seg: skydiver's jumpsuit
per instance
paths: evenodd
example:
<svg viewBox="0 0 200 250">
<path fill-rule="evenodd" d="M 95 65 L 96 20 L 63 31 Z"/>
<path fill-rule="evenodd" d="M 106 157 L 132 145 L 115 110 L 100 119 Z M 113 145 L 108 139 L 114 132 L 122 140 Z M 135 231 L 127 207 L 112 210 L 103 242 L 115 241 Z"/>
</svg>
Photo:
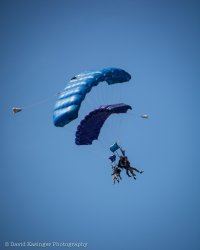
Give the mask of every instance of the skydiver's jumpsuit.
<svg viewBox="0 0 200 250">
<path fill-rule="evenodd" d="M 130 166 L 130 163 L 127 159 L 126 161 L 124 157 L 121 161 L 121 158 L 118 163 L 118 167 L 123 168 L 126 170 L 126 174 L 130 177 L 132 176 L 129 174 L 129 170 L 130 172 L 134 178 L 135 179 L 136 179 L 134 171 L 139 172 L 137 173 L 142 173 L 142 171 L 139 171 L 139 170 L 135 168 Z"/>
<path fill-rule="evenodd" d="M 117 167 L 113 167 L 113 171 L 112 175 L 113 183 L 115 184 L 116 179 L 119 184 L 119 179 L 122 179 L 121 174 L 120 176 L 121 171 L 122 170 Z"/>
</svg>

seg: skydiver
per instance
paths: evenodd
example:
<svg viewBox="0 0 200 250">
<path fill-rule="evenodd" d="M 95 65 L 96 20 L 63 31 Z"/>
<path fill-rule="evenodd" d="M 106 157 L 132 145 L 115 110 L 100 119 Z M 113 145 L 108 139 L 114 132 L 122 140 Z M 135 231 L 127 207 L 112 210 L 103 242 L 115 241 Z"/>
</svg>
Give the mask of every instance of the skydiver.
<svg viewBox="0 0 200 250">
<path fill-rule="evenodd" d="M 111 175 L 112 175 L 112 176 L 113 183 L 114 185 L 116 180 L 119 184 L 119 180 L 123 179 L 122 178 L 120 174 L 121 173 L 121 169 L 116 166 L 114 166 L 113 168 L 112 166 L 113 172 Z"/>
<path fill-rule="evenodd" d="M 134 167 L 130 166 L 130 163 L 127 157 L 125 155 L 124 159 L 125 158 L 124 162 L 125 160 L 125 166 L 126 172 L 129 177 L 131 177 L 131 175 L 132 175 L 135 180 L 136 178 L 136 174 L 133 172 L 135 171 L 141 174 L 145 171 L 141 171 Z M 130 176 L 129 171 L 131 174 Z"/>
<path fill-rule="evenodd" d="M 118 167 L 123 169 L 123 167 L 126 171 L 126 174 L 130 177 L 134 176 L 133 177 L 135 180 L 136 178 L 136 176 L 134 172 L 135 171 L 141 174 L 145 171 L 140 171 L 134 167 L 132 167 L 131 168 L 130 163 L 128 159 L 127 156 L 120 156 L 120 159 L 118 163 Z M 131 176 L 130 174 L 131 172 Z"/>
</svg>

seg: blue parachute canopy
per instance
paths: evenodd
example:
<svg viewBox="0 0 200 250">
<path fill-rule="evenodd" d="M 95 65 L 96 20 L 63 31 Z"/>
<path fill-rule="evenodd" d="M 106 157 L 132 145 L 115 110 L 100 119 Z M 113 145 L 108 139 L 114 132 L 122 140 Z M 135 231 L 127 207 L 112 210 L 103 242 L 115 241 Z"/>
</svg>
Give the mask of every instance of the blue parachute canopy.
<svg viewBox="0 0 200 250">
<path fill-rule="evenodd" d="M 110 156 L 109 159 L 110 159 L 112 163 L 116 161 L 116 155 L 114 154 Z"/>
<path fill-rule="evenodd" d="M 120 146 L 116 143 L 114 143 L 114 144 L 110 146 L 110 151 L 114 153 L 116 150 L 120 149 Z"/>
<path fill-rule="evenodd" d="M 92 144 L 93 140 L 97 140 L 100 133 L 100 131 L 103 125 L 106 120 L 111 114 L 115 114 L 126 113 L 128 109 L 132 109 L 131 106 L 121 103 L 119 104 L 101 106 L 98 108 L 94 110 L 87 115 L 85 117 L 80 123 L 78 127 L 77 128 L 75 142 L 78 145 L 87 145 Z"/>
<path fill-rule="evenodd" d="M 123 70 L 118 68 L 105 68 L 98 71 L 88 71 L 75 76 L 71 78 L 71 79 L 63 91 L 59 93 L 59 96 L 54 108 L 53 119 L 54 125 L 58 127 L 62 127 L 78 117 L 78 113 L 82 102 L 85 98 L 86 94 L 91 91 L 92 87 L 96 86 L 101 82 L 105 81 L 109 84 L 121 83 L 129 81 L 131 78 L 130 74 Z"/>
</svg>

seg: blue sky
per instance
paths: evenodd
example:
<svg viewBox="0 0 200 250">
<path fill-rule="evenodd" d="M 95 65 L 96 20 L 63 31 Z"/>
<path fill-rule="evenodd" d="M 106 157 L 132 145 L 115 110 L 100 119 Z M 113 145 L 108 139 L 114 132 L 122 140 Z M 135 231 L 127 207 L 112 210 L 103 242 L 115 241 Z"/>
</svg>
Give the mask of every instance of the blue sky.
<svg viewBox="0 0 200 250">
<path fill-rule="evenodd" d="M 200 1 L 147 1 L 143 0 L 93 1 L 48 0 L 20 1 L 9 0 L 0 2 L 1 41 L 0 78 L 1 83 L 0 102 L 1 121 L 0 126 L 1 139 L 0 164 L 1 177 L 0 186 L 1 198 L 0 217 L 1 247 L 6 241 L 20 242 L 24 241 L 41 242 L 88 242 L 88 249 L 106 249 L 166 250 L 170 249 L 183 250 L 195 250 L 200 248 L 199 234 L 200 230 L 200 195 L 199 114 L 199 76 L 200 36 L 199 32 L 200 12 Z M 89 69 L 101 69 L 105 67 L 120 67 L 132 74 L 132 80 L 128 83 L 109 86 L 103 83 L 89 94 L 81 108 L 78 119 L 62 129 L 53 126 L 52 115 L 56 95 L 73 75 Z M 89 111 L 101 104 L 110 104 L 124 101 L 134 109 L 126 115 L 114 116 L 108 120 L 101 132 L 100 139 L 91 146 L 80 147 L 74 144 L 74 133 L 79 122 Z M 145 171 L 136 181 L 122 173 L 123 180 L 118 184 L 112 186 L 110 165 L 107 159 L 109 155 L 109 146 L 117 139 L 125 149 L 132 164 Z M 25 107 L 23 112 L 13 115 L 11 110 L 13 106 Z M 139 115 L 145 113 L 151 115 L 149 120 L 140 119 Z"/>
</svg>

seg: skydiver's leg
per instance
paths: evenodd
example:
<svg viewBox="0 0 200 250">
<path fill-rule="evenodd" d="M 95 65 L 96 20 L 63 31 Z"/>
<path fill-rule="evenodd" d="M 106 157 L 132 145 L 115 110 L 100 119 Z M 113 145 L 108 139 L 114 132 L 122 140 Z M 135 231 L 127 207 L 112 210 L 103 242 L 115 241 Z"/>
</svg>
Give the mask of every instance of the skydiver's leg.
<svg viewBox="0 0 200 250">
<path fill-rule="evenodd" d="M 122 179 L 121 175 L 119 174 L 121 173 L 116 173 L 117 178 L 118 180 Z"/>
<path fill-rule="evenodd" d="M 112 176 L 113 184 L 115 184 L 115 176 L 114 175 Z"/>
<path fill-rule="evenodd" d="M 119 182 L 117 174 L 114 174 L 113 179 L 115 185 L 116 180 L 118 182 Z"/>
<path fill-rule="evenodd" d="M 130 176 L 129 171 L 130 170 L 126 169 L 126 173 L 130 178 L 131 176 L 131 174 Z"/>
<path fill-rule="evenodd" d="M 132 169 L 141 174 L 145 171 L 140 171 L 137 169 L 133 167 L 132 168 Z"/>
<path fill-rule="evenodd" d="M 139 173 L 140 173 L 140 171 L 134 167 L 131 167 L 131 169 Z"/>
<path fill-rule="evenodd" d="M 136 176 L 132 169 L 130 169 L 130 171 L 134 179 L 136 179 L 136 177 L 134 176 Z"/>
<path fill-rule="evenodd" d="M 128 172 L 129 170 L 134 179 L 136 179 L 136 177 L 134 176 L 136 176 L 133 170 L 134 170 L 134 168 L 130 166 L 128 166 L 127 169 Z M 130 174 L 129 176 L 131 177 Z"/>
</svg>

